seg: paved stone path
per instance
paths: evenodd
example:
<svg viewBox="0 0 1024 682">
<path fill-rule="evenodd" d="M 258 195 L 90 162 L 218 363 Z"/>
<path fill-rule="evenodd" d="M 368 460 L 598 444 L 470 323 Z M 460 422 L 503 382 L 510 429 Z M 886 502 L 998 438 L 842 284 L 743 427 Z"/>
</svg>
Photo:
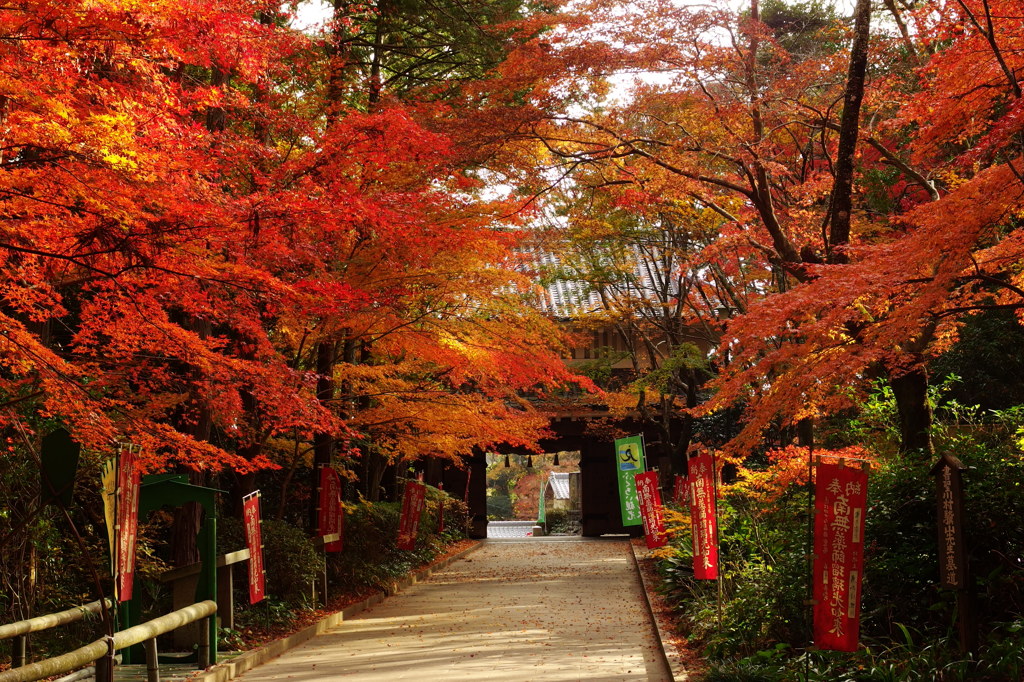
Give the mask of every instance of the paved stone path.
<svg viewBox="0 0 1024 682">
<path fill-rule="evenodd" d="M 367 682 L 467 680 L 505 682 L 671 680 L 655 640 L 627 540 L 533 539 L 518 540 L 488 540 L 483 547 L 443 571 L 239 678 L 245 682 L 353 679 Z"/>
</svg>

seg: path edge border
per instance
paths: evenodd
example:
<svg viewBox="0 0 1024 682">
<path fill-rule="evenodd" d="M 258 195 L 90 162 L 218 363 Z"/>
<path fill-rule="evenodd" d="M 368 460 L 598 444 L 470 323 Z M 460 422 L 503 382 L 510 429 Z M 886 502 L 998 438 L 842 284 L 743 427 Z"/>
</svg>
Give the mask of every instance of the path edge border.
<svg viewBox="0 0 1024 682">
<path fill-rule="evenodd" d="M 302 644 L 316 636 L 394 595 L 411 586 L 428 578 L 435 572 L 445 568 L 482 547 L 484 543 L 479 540 L 476 544 L 435 563 L 413 571 L 401 578 L 388 583 L 383 590 L 326 617 L 286 637 L 274 641 L 259 648 L 247 651 L 236 657 L 200 672 L 188 678 L 189 682 L 227 682 L 250 670 L 259 666 Z"/>
<path fill-rule="evenodd" d="M 629 544 L 635 567 L 641 586 L 647 611 L 654 626 L 655 634 L 661 654 L 672 676 L 673 682 L 688 682 L 691 678 L 680 657 L 671 646 L 665 645 L 668 637 L 655 614 L 649 591 L 655 587 L 648 583 L 640 566 L 640 558 L 637 547 L 630 538 Z"/>
</svg>

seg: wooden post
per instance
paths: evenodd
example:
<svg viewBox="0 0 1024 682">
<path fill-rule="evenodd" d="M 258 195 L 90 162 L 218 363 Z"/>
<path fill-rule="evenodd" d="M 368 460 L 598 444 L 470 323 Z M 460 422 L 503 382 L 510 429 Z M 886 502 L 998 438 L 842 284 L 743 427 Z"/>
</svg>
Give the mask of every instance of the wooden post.
<svg viewBox="0 0 1024 682">
<path fill-rule="evenodd" d="M 207 542 L 206 554 L 209 558 L 208 581 L 205 587 L 206 599 L 215 600 L 217 596 L 217 564 L 216 545 L 217 519 L 208 509 L 205 525 L 208 533 L 206 538 Z M 202 620 L 199 649 L 200 659 L 204 668 L 217 662 L 218 635 L 217 628 L 217 612 Z M 205 658 L 203 658 L 203 650 L 205 646 L 206 651 Z"/>
<path fill-rule="evenodd" d="M 234 629 L 233 614 L 233 582 L 234 564 L 226 564 L 222 567 L 218 566 L 217 579 L 217 591 L 216 600 L 218 604 L 218 616 L 220 623 L 220 627 L 232 630 Z"/>
<path fill-rule="evenodd" d="M 27 661 L 28 635 L 21 635 L 16 637 L 13 643 L 12 660 L 11 668 L 23 667 Z"/>
<path fill-rule="evenodd" d="M 328 598 L 328 589 L 327 558 L 326 545 L 336 542 L 341 539 L 340 533 L 333 533 L 328 535 L 318 536 L 316 539 L 317 550 L 323 552 L 324 560 L 324 568 L 323 573 L 312 580 L 312 595 L 314 604 L 320 604 L 326 606 Z"/>
<path fill-rule="evenodd" d="M 978 627 L 976 621 L 973 587 L 973 581 L 969 576 L 967 588 L 957 590 L 957 609 L 959 613 L 959 629 L 961 652 L 966 653 L 977 653 L 978 645 Z"/>
<path fill-rule="evenodd" d="M 318 601 L 314 601 L 314 605 L 318 603 L 322 606 L 326 607 L 328 600 L 328 589 L 327 556 L 325 536 L 321 536 L 319 549 L 323 557 L 323 569 L 317 579 L 318 584 L 316 589 Z M 336 537 L 335 533 L 332 537 Z"/>
<path fill-rule="evenodd" d="M 114 637 L 107 636 L 102 639 L 106 642 L 107 649 L 107 653 L 95 660 L 96 678 L 96 682 L 113 682 L 115 661 L 114 659 L 115 653 L 115 646 Z"/>
<path fill-rule="evenodd" d="M 964 467 L 958 459 L 948 454 L 944 454 L 930 472 L 936 477 L 937 489 L 937 517 L 940 587 L 956 589 L 957 619 L 961 653 L 977 652 L 977 626 L 974 613 L 973 582 L 968 563 L 966 545 L 963 529 L 964 500 L 962 474 Z"/>
<path fill-rule="evenodd" d="M 211 659 L 211 651 L 210 636 L 211 632 L 210 623 L 210 618 L 203 618 L 200 622 L 200 638 L 198 650 L 198 662 L 201 669 L 208 667 L 214 662 Z"/>
<path fill-rule="evenodd" d="M 145 641 L 144 644 L 147 668 L 147 682 L 160 682 L 159 665 L 157 642 L 155 637 Z"/>
</svg>

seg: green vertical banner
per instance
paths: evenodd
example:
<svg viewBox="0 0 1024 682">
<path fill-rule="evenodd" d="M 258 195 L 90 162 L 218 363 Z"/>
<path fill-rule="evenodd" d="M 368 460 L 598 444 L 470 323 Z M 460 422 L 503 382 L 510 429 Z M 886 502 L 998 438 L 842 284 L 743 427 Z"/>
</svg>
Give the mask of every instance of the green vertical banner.
<svg viewBox="0 0 1024 682">
<path fill-rule="evenodd" d="M 542 475 L 540 483 L 539 505 L 538 520 L 538 524 L 542 524 L 546 523 L 545 493 L 546 491 L 546 482 Z"/>
<path fill-rule="evenodd" d="M 635 474 L 646 472 L 645 465 L 643 435 L 638 435 L 615 440 L 616 466 L 623 526 L 637 526 L 642 524 L 642 516 L 636 489 Z"/>
</svg>

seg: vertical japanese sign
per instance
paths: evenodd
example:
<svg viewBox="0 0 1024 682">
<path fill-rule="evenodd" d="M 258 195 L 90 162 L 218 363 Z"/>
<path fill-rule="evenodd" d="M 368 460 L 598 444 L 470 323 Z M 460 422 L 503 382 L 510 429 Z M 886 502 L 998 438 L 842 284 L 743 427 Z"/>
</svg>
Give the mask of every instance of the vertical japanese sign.
<svg viewBox="0 0 1024 682">
<path fill-rule="evenodd" d="M 658 483 L 658 472 L 652 471 L 635 475 L 635 484 L 642 515 L 646 544 L 649 549 L 661 547 L 667 544 L 667 536 L 665 530 L 662 512 L 662 506 Z"/>
<path fill-rule="evenodd" d="M 941 587 L 958 588 L 966 587 L 966 555 L 963 537 L 963 502 L 962 465 L 956 458 L 946 455 L 931 471 L 937 478 L 938 535 Z"/>
<path fill-rule="evenodd" d="M 249 551 L 248 574 L 250 604 L 254 604 L 265 598 L 265 576 L 261 530 L 260 498 L 259 491 L 246 496 L 243 500 L 243 518 L 247 547 Z"/>
<path fill-rule="evenodd" d="M 689 502 L 689 483 L 686 477 L 678 474 L 674 477 L 673 499 L 674 503 L 681 507 L 685 507 Z"/>
<path fill-rule="evenodd" d="M 415 481 L 407 481 L 405 485 L 400 518 L 397 545 L 398 549 L 407 550 L 414 550 L 416 541 L 420 519 L 425 502 L 425 485 Z"/>
<path fill-rule="evenodd" d="M 717 502 L 715 492 L 716 471 L 713 456 L 709 453 L 703 453 L 689 460 L 690 505 L 694 570 L 695 578 L 713 580 L 718 578 L 717 564 L 718 560 L 717 529 Z"/>
<path fill-rule="evenodd" d="M 340 477 L 337 471 L 329 466 L 322 466 L 320 472 L 319 508 L 318 513 L 319 536 L 323 537 L 337 534 L 339 538 L 335 541 L 324 543 L 325 552 L 341 552 L 343 545 L 342 535 L 344 521 L 341 500 L 342 491 Z"/>
<path fill-rule="evenodd" d="M 821 462 L 817 467 L 815 490 L 815 522 L 813 575 L 814 609 L 814 645 L 822 650 L 855 651 L 858 646 L 861 586 L 863 565 L 864 530 L 868 476 L 866 470 Z"/>
<path fill-rule="evenodd" d="M 638 435 L 615 440 L 615 457 L 622 521 L 623 526 L 634 526 L 642 524 L 642 518 L 637 497 L 636 489 L 635 474 L 645 472 L 644 448 L 642 435 Z"/>
<path fill-rule="evenodd" d="M 116 586 L 119 603 L 132 599 L 136 558 L 136 550 L 140 479 L 135 445 L 123 446 L 118 455 L 116 513 L 116 545 L 117 549 L 116 574 Z"/>
</svg>

